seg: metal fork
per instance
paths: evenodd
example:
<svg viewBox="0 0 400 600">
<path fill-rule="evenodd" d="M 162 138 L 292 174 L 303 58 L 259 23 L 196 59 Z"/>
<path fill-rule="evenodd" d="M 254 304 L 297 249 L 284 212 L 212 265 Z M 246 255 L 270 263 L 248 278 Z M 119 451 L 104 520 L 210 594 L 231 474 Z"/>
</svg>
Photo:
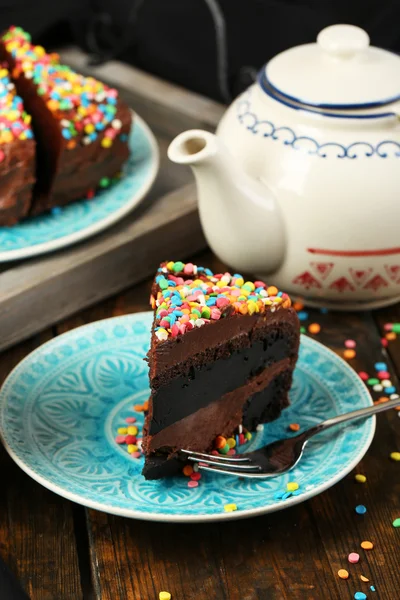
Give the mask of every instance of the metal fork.
<svg viewBox="0 0 400 600">
<path fill-rule="evenodd" d="M 400 398 L 398 397 L 389 401 L 336 416 L 326 420 L 293 437 L 276 441 L 255 451 L 232 457 L 228 457 L 224 455 L 219 456 L 188 450 L 180 450 L 181 457 L 187 460 L 198 463 L 199 469 L 230 475 L 235 475 L 248 478 L 268 478 L 284 473 L 294 468 L 301 458 L 305 447 L 309 439 L 315 435 L 322 432 L 331 427 L 349 421 L 364 418 L 400 405 Z"/>
</svg>

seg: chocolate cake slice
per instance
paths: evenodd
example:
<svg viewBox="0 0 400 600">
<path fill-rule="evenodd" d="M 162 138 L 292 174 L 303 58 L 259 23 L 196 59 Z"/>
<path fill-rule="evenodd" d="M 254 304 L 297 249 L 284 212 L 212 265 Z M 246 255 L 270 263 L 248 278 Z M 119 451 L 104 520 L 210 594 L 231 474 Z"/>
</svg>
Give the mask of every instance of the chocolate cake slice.
<svg viewBox="0 0 400 600">
<path fill-rule="evenodd" d="M 22 100 L 16 93 L 15 87 L 10 79 L 10 75 L 6 65 L 0 65 L 0 226 L 6 226 L 13 225 L 28 214 L 31 204 L 33 187 L 35 180 L 35 144 L 30 124 L 31 118 L 25 111 Z"/>
<path fill-rule="evenodd" d="M 240 274 L 214 274 L 208 269 L 188 263 L 170 261 L 160 266 L 152 288 L 151 304 L 155 312 L 148 360 L 151 395 L 144 428 L 143 449 L 145 455 L 144 476 L 148 479 L 155 479 L 174 473 L 182 467 L 177 453 L 181 448 L 209 452 L 217 435 L 229 437 L 239 425 L 253 431 L 258 424 L 276 419 L 289 403 L 288 396 L 299 348 L 299 323 L 289 297 L 276 288 L 259 281 L 245 281 Z"/>
<path fill-rule="evenodd" d="M 31 213 L 37 214 L 87 196 L 92 197 L 101 180 L 105 182 L 119 172 L 129 155 L 128 140 L 132 118 L 131 110 L 118 98 L 117 91 L 91 77 L 86 77 L 59 63 L 58 55 L 46 53 L 43 48 L 32 44 L 28 33 L 18 27 L 12 27 L 0 38 L 0 57 L 8 62 L 18 93 L 22 97 L 27 111 L 32 117 L 32 124 L 37 144 L 37 181 L 34 191 L 34 200 Z"/>
</svg>

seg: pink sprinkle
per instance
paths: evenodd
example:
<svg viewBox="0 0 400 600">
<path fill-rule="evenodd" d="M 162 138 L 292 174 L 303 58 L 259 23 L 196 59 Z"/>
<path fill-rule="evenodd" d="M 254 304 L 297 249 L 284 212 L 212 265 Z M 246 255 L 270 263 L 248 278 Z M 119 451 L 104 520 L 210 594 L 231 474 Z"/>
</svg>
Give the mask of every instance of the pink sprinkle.
<svg viewBox="0 0 400 600">
<path fill-rule="evenodd" d="M 344 344 L 346 348 L 355 348 L 356 346 L 356 342 L 354 340 L 350 339 L 349 339 L 345 341 Z"/>
<path fill-rule="evenodd" d="M 382 338 L 381 341 L 382 346 L 386 348 L 387 346 L 388 348 L 388 340 L 386 338 Z"/>
<path fill-rule="evenodd" d="M 201 473 L 197 472 L 193 472 L 190 476 L 191 480 L 196 481 L 200 480 L 201 478 Z"/>
<path fill-rule="evenodd" d="M 168 328 L 167 329 L 170 327 L 170 322 L 166 320 L 162 319 L 160 322 L 160 326 L 164 328 Z"/>
<path fill-rule="evenodd" d="M 128 423 L 134 423 L 138 420 L 134 417 L 128 417 L 124 420 Z"/>
<path fill-rule="evenodd" d="M 201 467 L 208 467 L 208 463 L 200 462 L 197 464 Z M 216 454 L 218 455 L 218 453 L 216 450 L 215 453 Z"/>
<path fill-rule="evenodd" d="M 211 319 L 215 320 L 219 320 L 221 316 L 221 314 L 219 310 L 213 308 L 211 311 Z"/>
<path fill-rule="evenodd" d="M 177 324 L 174 324 L 171 329 L 171 333 L 172 337 L 176 337 L 178 336 L 180 332 L 179 328 Z"/>
<path fill-rule="evenodd" d="M 184 268 L 183 272 L 188 275 L 192 274 L 194 270 L 194 265 L 191 263 L 187 263 Z"/>
<path fill-rule="evenodd" d="M 393 324 L 391 323 L 387 323 L 385 324 L 384 325 L 384 330 L 387 331 L 392 331 Z"/>
<path fill-rule="evenodd" d="M 141 452 L 137 451 L 130 454 L 131 457 L 136 459 L 141 457 Z"/>
<path fill-rule="evenodd" d="M 254 284 L 256 288 L 260 287 L 265 288 L 266 286 L 266 284 L 264 282 L 260 281 L 254 281 Z"/>
<path fill-rule="evenodd" d="M 362 371 L 361 370 L 358 374 L 360 378 L 364 381 L 366 381 L 370 378 L 369 377 L 368 373 Z"/>
<path fill-rule="evenodd" d="M 216 450 L 212 450 L 211 453 L 213 455 L 219 456 L 219 452 Z"/>
<path fill-rule="evenodd" d="M 226 298 L 217 298 L 216 303 L 217 308 L 220 308 L 229 304 L 230 303 L 228 299 Z"/>
<path fill-rule="evenodd" d="M 189 488 L 193 488 L 198 487 L 199 483 L 197 482 L 199 481 L 192 480 L 188 481 L 188 484 L 187 484 Z"/>
<path fill-rule="evenodd" d="M 348 561 L 353 564 L 355 564 L 359 562 L 359 559 L 360 557 L 358 553 L 350 553 L 348 556 Z"/>
<path fill-rule="evenodd" d="M 378 378 L 381 379 L 390 379 L 390 373 L 386 371 L 379 371 L 377 374 Z"/>
<path fill-rule="evenodd" d="M 117 435 L 115 438 L 115 442 L 118 444 L 125 444 L 126 442 L 126 436 L 124 435 Z"/>
<path fill-rule="evenodd" d="M 5 157 L 5 153 L 1 150 L 0 151 L 0 162 L 2 162 L 3 161 Z"/>
<path fill-rule="evenodd" d="M 118 94 L 117 90 L 113 88 L 110 88 L 107 92 L 108 97 L 117 98 Z"/>
<path fill-rule="evenodd" d="M 236 454 L 236 452 L 234 448 L 232 448 L 226 453 L 231 456 Z"/>
</svg>

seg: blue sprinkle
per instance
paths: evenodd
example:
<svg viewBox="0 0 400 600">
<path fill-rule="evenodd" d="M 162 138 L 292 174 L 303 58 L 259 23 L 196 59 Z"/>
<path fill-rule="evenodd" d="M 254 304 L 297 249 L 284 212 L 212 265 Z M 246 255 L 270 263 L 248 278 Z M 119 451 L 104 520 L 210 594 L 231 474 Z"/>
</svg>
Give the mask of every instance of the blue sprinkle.
<svg viewBox="0 0 400 600">
<path fill-rule="evenodd" d="M 128 139 L 128 135 L 126 134 L 122 134 L 120 135 L 120 139 L 122 142 L 126 142 Z"/>
<path fill-rule="evenodd" d="M 264 288 L 262 288 L 261 286 L 255 289 L 255 293 L 259 294 Z"/>
<path fill-rule="evenodd" d="M 253 300 L 257 301 L 258 300 L 257 296 L 256 296 L 252 294 L 253 295 L 250 295 L 246 298 L 249 300 Z"/>
<path fill-rule="evenodd" d="M 206 268 L 205 267 L 205 271 L 206 275 L 211 276 L 213 276 L 213 272 L 210 269 Z"/>
<path fill-rule="evenodd" d="M 101 131 L 104 130 L 105 126 L 102 122 L 99 122 L 95 124 L 95 128 L 97 131 Z"/>
<path fill-rule="evenodd" d="M 302 493 L 301 490 L 297 489 L 299 490 L 296 490 L 292 492 L 291 492 L 293 496 L 297 496 L 301 494 Z"/>
<path fill-rule="evenodd" d="M 282 297 L 283 293 L 284 292 L 279 291 L 277 295 L 277 297 Z"/>
<path fill-rule="evenodd" d="M 239 436 L 237 433 L 235 437 L 236 441 L 236 446 L 239 446 L 240 444 Z"/>
<path fill-rule="evenodd" d="M 168 282 L 169 286 L 176 287 L 177 283 L 176 285 L 176 282 L 171 279 L 168 279 Z"/>
<path fill-rule="evenodd" d="M 206 302 L 206 305 L 209 306 L 215 306 L 216 304 L 216 298 L 214 297 L 209 298 Z"/>
<path fill-rule="evenodd" d="M 108 103 L 114 105 L 117 103 L 117 99 L 112 97 L 109 97 L 107 100 Z"/>
<path fill-rule="evenodd" d="M 365 593 L 361 592 L 356 592 L 354 595 L 354 599 L 357 600 L 367 600 L 367 597 Z"/>
<path fill-rule="evenodd" d="M 171 326 L 175 323 L 177 318 L 173 312 L 169 315 L 169 319 Z"/>
<path fill-rule="evenodd" d="M 275 501 L 276 500 L 281 500 L 283 497 L 285 493 L 281 491 L 279 491 L 275 493 L 273 497 Z"/>
<path fill-rule="evenodd" d="M 302 311 L 298 312 L 298 317 L 300 321 L 304 321 L 308 319 L 309 315 L 306 311 Z"/>
<path fill-rule="evenodd" d="M 388 369 L 387 364 L 383 362 L 376 362 L 374 366 L 377 371 L 387 371 Z"/>
<path fill-rule="evenodd" d="M 175 310 L 174 312 L 176 316 L 176 317 L 180 317 L 183 316 L 184 313 L 183 312 L 179 310 Z"/>
<path fill-rule="evenodd" d="M 367 512 L 367 508 L 363 505 L 357 505 L 355 508 L 356 513 L 361 515 L 366 513 Z"/>
<path fill-rule="evenodd" d="M 242 275 L 236 273 L 236 274 L 233 275 L 234 278 L 242 278 L 243 279 Z"/>
<path fill-rule="evenodd" d="M 51 209 L 51 213 L 54 215 L 57 215 L 61 213 L 62 211 L 63 210 L 59 207 L 54 207 Z"/>
<path fill-rule="evenodd" d="M 70 131 L 68 129 L 64 128 L 63 130 L 62 128 L 62 136 L 66 139 L 71 139 L 72 136 Z"/>
<path fill-rule="evenodd" d="M 321 308 L 320 311 L 321 314 L 327 314 L 329 312 L 327 308 Z"/>
<path fill-rule="evenodd" d="M 384 389 L 385 393 L 391 394 L 396 392 L 396 388 L 393 386 L 388 386 L 390 387 L 385 387 Z"/>
<path fill-rule="evenodd" d="M 282 496 L 282 500 L 286 500 L 287 499 L 293 495 L 293 492 L 289 491 L 283 494 L 285 495 Z"/>
<path fill-rule="evenodd" d="M 182 300 L 175 297 L 172 297 L 171 302 L 172 305 L 175 306 L 181 306 L 183 304 Z"/>
<path fill-rule="evenodd" d="M 27 130 L 25 133 L 27 138 L 30 139 L 34 138 L 33 137 L 33 132 L 31 130 Z"/>
<path fill-rule="evenodd" d="M 171 296 L 171 292 L 168 290 L 164 291 L 163 290 L 163 294 L 164 298 L 169 298 Z"/>
<path fill-rule="evenodd" d="M 92 142 L 96 140 L 97 138 L 97 134 L 93 132 L 94 133 L 90 133 L 88 137 L 89 137 L 89 138 Z"/>
<path fill-rule="evenodd" d="M 371 585 L 370 588 L 371 591 L 373 592 L 377 591 L 376 590 L 375 586 Z"/>
</svg>

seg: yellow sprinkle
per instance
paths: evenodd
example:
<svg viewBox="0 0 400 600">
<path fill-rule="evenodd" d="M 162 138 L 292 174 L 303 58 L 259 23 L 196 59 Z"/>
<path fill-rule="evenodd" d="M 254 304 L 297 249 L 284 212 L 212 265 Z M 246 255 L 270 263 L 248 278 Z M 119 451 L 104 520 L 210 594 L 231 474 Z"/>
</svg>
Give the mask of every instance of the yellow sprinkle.
<svg viewBox="0 0 400 600">
<path fill-rule="evenodd" d="M 289 491 L 292 492 L 298 490 L 299 488 L 299 484 L 295 482 L 289 482 L 286 487 L 288 492 Z"/>
<path fill-rule="evenodd" d="M 166 266 L 168 270 L 172 270 L 175 263 L 173 262 L 175 261 L 172 261 L 168 262 Z"/>
<path fill-rule="evenodd" d="M 242 287 L 244 284 L 244 279 L 242 278 L 237 278 L 235 282 L 235 286 Z"/>
<path fill-rule="evenodd" d="M 372 550 L 373 548 L 374 547 L 372 542 L 368 541 L 363 541 L 361 544 L 361 548 L 365 549 L 366 550 Z"/>
<path fill-rule="evenodd" d="M 355 475 L 355 480 L 360 483 L 365 483 L 367 480 L 366 476 L 362 474 L 359 474 Z"/>
<path fill-rule="evenodd" d="M 400 461 L 400 452 L 393 452 L 390 454 L 390 458 L 395 461 L 397 462 Z"/>
<path fill-rule="evenodd" d="M 360 575 L 360 577 L 361 581 L 365 582 L 369 582 L 369 579 L 366 577 L 362 575 Z"/>
<path fill-rule="evenodd" d="M 255 286 L 253 282 L 247 281 L 244 285 L 245 285 L 251 289 L 251 291 L 254 291 L 255 290 Z"/>
<path fill-rule="evenodd" d="M 3 131 L 2 134 L 2 140 L 4 143 L 8 143 L 12 141 L 13 140 L 13 136 L 11 132 L 9 131 Z"/>
<path fill-rule="evenodd" d="M 233 503 L 228 504 L 224 505 L 224 508 L 225 512 L 232 512 L 237 510 L 237 505 Z"/>
<path fill-rule="evenodd" d="M 159 600 L 171 600 L 171 596 L 172 597 L 170 593 L 166 591 L 161 591 L 159 594 Z"/>
<path fill-rule="evenodd" d="M 127 448 L 128 452 L 128 453 L 132 453 L 138 451 L 138 446 L 134 444 L 128 444 Z"/>
<path fill-rule="evenodd" d="M 253 301 L 249 301 L 248 304 L 248 311 L 251 316 L 256 310 L 256 303 Z"/>
<path fill-rule="evenodd" d="M 45 55 L 45 51 L 43 47 L 38 45 L 39 46 L 35 46 L 34 50 L 37 56 L 39 57 L 43 57 Z"/>
<path fill-rule="evenodd" d="M 94 132 L 95 130 L 95 128 L 93 124 L 90 123 L 86 125 L 85 124 L 84 131 L 89 134 Z"/>
<path fill-rule="evenodd" d="M 128 432 L 128 428 L 124 427 L 120 427 L 120 429 L 119 427 L 117 431 L 118 433 L 118 434 L 122 435 L 126 435 Z"/>
<path fill-rule="evenodd" d="M 86 108 L 82 107 L 83 106 L 78 106 L 77 109 L 78 114 L 82 116 L 86 116 L 87 112 Z M 74 93 L 76 93 L 75 91 Z"/>
<path fill-rule="evenodd" d="M 109 138 L 103 138 L 101 142 L 101 146 L 104 148 L 108 148 L 111 147 L 112 143 L 112 140 Z"/>
<path fill-rule="evenodd" d="M 229 448 L 231 448 L 231 449 L 235 447 L 236 446 L 236 442 L 234 438 L 228 438 L 226 443 L 228 444 Z"/>
<path fill-rule="evenodd" d="M 4 78 L 4 77 L 8 76 L 8 73 L 6 69 L 2 68 L 1 70 L 0 68 L 0 78 Z"/>
<path fill-rule="evenodd" d="M 127 429 L 127 433 L 130 435 L 136 435 L 138 432 L 138 428 L 135 426 L 129 426 Z"/>
<path fill-rule="evenodd" d="M 342 579 L 347 579 L 349 578 L 349 574 L 347 570 L 343 569 L 339 569 L 338 572 L 338 576 Z"/>
</svg>

